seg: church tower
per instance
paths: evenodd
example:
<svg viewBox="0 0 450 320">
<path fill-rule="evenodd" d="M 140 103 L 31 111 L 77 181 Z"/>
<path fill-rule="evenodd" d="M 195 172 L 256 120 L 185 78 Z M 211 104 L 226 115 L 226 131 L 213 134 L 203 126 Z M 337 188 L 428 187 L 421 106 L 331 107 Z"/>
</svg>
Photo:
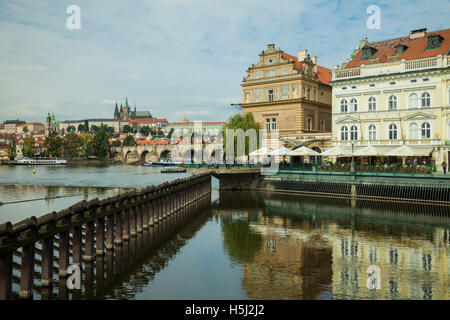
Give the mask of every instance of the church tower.
<svg viewBox="0 0 450 320">
<path fill-rule="evenodd" d="M 114 118 L 115 120 L 119 120 L 119 116 L 120 116 L 119 114 L 117 102 L 116 102 L 114 114 Z"/>
</svg>

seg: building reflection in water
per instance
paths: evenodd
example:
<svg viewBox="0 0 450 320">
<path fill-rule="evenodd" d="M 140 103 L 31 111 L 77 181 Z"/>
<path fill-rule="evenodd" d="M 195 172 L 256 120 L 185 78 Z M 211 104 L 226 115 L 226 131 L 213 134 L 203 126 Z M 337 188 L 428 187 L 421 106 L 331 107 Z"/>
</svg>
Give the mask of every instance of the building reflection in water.
<svg viewBox="0 0 450 320">
<path fill-rule="evenodd" d="M 450 208 L 406 204 L 332 199 L 244 192 L 240 194 L 225 191 L 220 193 L 220 203 L 215 210 L 221 219 L 225 248 L 233 261 L 242 264 L 242 285 L 251 299 L 449 299 L 449 250 L 448 241 L 450 226 Z M 367 285 L 368 276 L 367 269 L 372 265 L 380 268 L 380 289 L 369 289 Z"/>
</svg>

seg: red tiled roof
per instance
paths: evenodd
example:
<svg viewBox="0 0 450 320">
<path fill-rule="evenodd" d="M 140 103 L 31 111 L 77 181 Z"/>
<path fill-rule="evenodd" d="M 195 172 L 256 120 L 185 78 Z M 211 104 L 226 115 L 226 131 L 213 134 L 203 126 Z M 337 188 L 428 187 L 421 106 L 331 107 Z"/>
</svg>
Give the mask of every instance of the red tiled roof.
<svg viewBox="0 0 450 320">
<path fill-rule="evenodd" d="M 134 123 L 168 123 L 167 119 L 148 118 L 147 118 L 140 118 L 142 119 L 137 119 L 129 120 L 129 122 Z"/>
<path fill-rule="evenodd" d="M 415 39 L 410 39 L 409 36 L 368 43 L 369 46 L 374 48 L 377 50 L 373 56 L 373 60 L 361 60 L 362 54 L 362 50 L 360 50 L 344 68 L 352 68 L 359 67 L 363 64 L 367 65 L 397 61 L 402 59 L 409 60 L 414 60 L 424 58 L 433 57 L 440 54 L 445 55 L 447 54 L 450 48 L 450 29 L 428 32 L 422 37 Z M 440 48 L 431 50 L 425 50 L 428 44 L 428 34 L 439 34 L 443 39 Z M 407 46 L 407 49 L 401 55 L 396 55 L 396 47 L 399 43 Z"/>
<path fill-rule="evenodd" d="M 328 85 L 332 78 L 331 70 L 327 68 L 317 65 L 317 72 L 319 81 L 323 83 Z M 285 60 L 291 60 L 295 61 L 294 66 L 295 69 L 299 71 L 303 69 L 303 64 L 302 62 L 298 62 L 298 58 L 294 56 L 284 53 L 282 53 L 282 58 Z"/>
<path fill-rule="evenodd" d="M 170 125 L 193 125 L 196 123 L 194 122 L 175 122 L 173 123 L 168 124 Z M 201 122 L 201 124 L 223 124 L 223 125 L 227 123 L 225 122 Z"/>
</svg>

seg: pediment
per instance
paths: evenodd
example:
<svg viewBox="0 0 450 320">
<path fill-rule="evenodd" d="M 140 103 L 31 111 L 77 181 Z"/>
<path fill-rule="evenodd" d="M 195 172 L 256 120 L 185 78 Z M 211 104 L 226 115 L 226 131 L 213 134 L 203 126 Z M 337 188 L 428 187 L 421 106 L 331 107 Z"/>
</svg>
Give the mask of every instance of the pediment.
<svg viewBox="0 0 450 320">
<path fill-rule="evenodd" d="M 419 111 L 419 112 L 414 113 L 404 117 L 403 120 L 418 120 L 431 119 L 435 119 L 436 117 L 435 115 L 431 114 L 429 114 L 422 112 Z"/>
<path fill-rule="evenodd" d="M 361 119 L 349 116 L 347 116 L 341 119 L 336 121 L 336 123 L 359 123 Z"/>
</svg>

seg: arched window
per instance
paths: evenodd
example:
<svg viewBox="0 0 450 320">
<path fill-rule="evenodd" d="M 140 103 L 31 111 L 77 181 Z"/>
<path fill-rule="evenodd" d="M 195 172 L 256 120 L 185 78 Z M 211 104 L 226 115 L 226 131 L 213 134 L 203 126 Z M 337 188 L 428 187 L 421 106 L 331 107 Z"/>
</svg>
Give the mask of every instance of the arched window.
<svg viewBox="0 0 450 320">
<path fill-rule="evenodd" d="M 374 141 L 372 140 L 376 140 L 376 126 L 372 124 L 373 125 L 370 125 L 368 129 L 369 129 L 369 140 Z"/>
<path fill-rule="evenodd" d="M 350 136 L 350 140 L 358 140 L 358 130 L 357 126 L 351 126 L 350 132 L 351 138 Z"/>
<path fill-rule="evenodd" d="M 429 93 L 427 92 L 426 92 L 422 94 L 421 99 L 421 104 L 422 108 L 430 107 L 431 105 L 431 97 Z"/>
<path fill-rule="evenodd" d="M 393 110 L 397 109 L 397 97 L 395 95 L 391 95 L 389 98 L 388 102 L 389 108 L 389 110 Z"/>
<path fill-rule="evenodd" d="M 390 124 L 389 127 L 389 140 L 396 140 L 397 138 L 397 125 L 395 124 Z"/>
<path fill-rule="evenodd" d="M 350 100 L 350 112 L 357 112 L 357 100 L 354 98 Z"/>
<path fill-rule="evenodd" d="M 417 124 L 415 123 L 411 123 L 409 126 L 409 139 L 419 139 L 419 128 Z"/>
<path fill-rule="evenodd" d="M 376 98 L 374 97 L 370 97 L 368 101 L 368 110 L 371 111 L 376 111 Z"/>
<path fill-rule="evenodd" d="M 414 109 L 418 108 L 418 97 L 415 93 L 411 93 L 413 94 L 409 95 L 409 108 Z"/>
<path fill-rule="evenodd" d="M 348 112 L 348 107 L 347 100 L 345 99 L 341 101 L 341 112 Z"/>
<path fill-rule="evenodd" d="M 425 122 L 424 122 L 421 127 L 421 135 L 422 139 L 430 139 L 431 137 L 431 125 L 429 123 Z"/>
<path fill-rule="evenodd" d="M 347 126 L 343 126 L 342 128 L 341 126 L 341 140 L 346 141 L 348 140 L 348 130 Z"/>
</svg>

